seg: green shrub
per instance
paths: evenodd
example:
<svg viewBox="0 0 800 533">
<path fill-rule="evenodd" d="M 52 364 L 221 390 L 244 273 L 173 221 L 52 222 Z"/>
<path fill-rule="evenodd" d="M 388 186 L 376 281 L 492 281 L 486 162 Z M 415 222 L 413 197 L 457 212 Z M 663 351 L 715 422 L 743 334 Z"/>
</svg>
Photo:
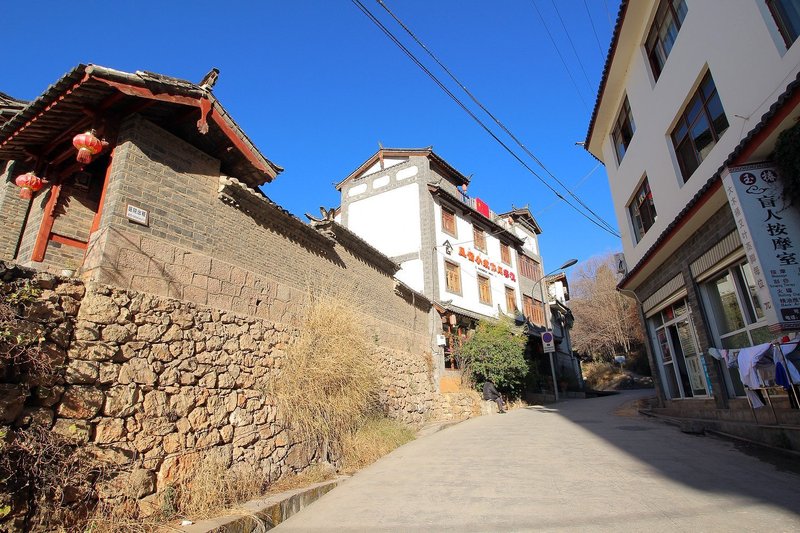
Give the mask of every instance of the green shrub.
<svg viewBox="0 0 800 533">
<path fill-rule="evenodd" d="M 490 378 L 495 384 L 499 390 L 515 395 L 521 394 L 528 369 L 528 365 L 524 356 L 525 345 L 527 340 L 523 334 L 517 331 L 510 319 L 504 318 L 498 321 L 480 321 L 473 335 L 462 344 L 459 355 L 473 380 L 480 386 L 486 378 Z"/>
</svg>

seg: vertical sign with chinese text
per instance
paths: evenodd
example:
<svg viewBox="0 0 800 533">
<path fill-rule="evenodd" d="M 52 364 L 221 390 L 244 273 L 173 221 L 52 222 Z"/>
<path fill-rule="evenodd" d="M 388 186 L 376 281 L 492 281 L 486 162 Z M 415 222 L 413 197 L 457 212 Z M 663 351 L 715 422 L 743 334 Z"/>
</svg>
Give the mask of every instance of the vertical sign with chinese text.
<svg viewBox="0 0 800 533">
<path fill-rule="evenodd" d="M 782 186 L 774 167 L 768 163 L 750 165 L 730 168 L 721 180 L 727 196 L 748 261 L 752 270 L 760 302 L 768 323 L 772 332 L 800 329 L 800 215 L 795 207 L 786 207 L 782 197 Z"/>
</svg>

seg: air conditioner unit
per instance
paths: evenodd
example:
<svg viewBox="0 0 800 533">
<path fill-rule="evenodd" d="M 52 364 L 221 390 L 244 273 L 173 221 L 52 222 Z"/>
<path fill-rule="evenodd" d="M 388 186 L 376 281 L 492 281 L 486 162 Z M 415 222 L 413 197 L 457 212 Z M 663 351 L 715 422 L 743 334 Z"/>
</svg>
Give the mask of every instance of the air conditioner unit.
<svg viewBox="0 0 800 533">
<path fill-rule="evenodd" d="M 623 253 L 618 253 L 614 255 L 615 263 L 617 267 L 617 273 L 621 275 L 626 275 L 628 271 L 626 261 Z"/>
</svg>

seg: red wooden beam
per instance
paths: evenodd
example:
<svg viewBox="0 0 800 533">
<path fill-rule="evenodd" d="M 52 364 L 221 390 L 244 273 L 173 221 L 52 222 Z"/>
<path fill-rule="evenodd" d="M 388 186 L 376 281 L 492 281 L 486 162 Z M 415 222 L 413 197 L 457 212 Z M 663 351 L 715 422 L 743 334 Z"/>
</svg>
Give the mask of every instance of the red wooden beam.
<svg viewBox="0 0 800 533">
<path fill-rule="evenodd" d="M 51 233 L 49 239 L 51 241 L 60 243 L 69 246 L 81 249 L 86 250 L 88 243 L 77 239 L 75 239 L 54 233 Z"/>
<path fill-rule="evenodd" d="M 50 189 L 50 196 L 44 209 L 43 217 L 39 229 L 33 250 L 31 260 L 35 262 L 39 262 L 43 261 L 55 218 L 55 209 L 61 189 L 61 184 L 53 184 Z"/>
</svg>

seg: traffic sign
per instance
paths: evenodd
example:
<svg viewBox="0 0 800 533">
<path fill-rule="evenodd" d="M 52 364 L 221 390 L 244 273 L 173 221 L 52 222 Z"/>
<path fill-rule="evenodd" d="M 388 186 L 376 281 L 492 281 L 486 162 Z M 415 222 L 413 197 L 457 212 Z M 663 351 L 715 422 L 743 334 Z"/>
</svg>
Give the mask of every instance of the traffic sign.
<svg viewBox="0 0 800 533">
<path fill-rule="evenodd" d="M 544 353 L 548 353 L 555 352 L 555 348 L 554 337 L 551 332 L 543 332 L 542 335 L 543 349 Z"/>
</svg>

